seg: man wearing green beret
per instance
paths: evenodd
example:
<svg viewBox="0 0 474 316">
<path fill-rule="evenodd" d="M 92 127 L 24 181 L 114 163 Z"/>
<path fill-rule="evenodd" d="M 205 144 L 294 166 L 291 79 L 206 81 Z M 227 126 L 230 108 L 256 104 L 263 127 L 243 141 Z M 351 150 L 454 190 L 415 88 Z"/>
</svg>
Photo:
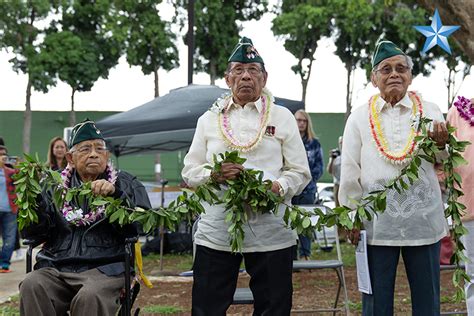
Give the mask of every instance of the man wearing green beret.
<svg viewBox="0 0 474 316">
<path fill-rule="evenodd" d="M 196 187 L 208 181 L 210 177 L 221 183 L 228 179 L 235 179 L 244 168 L 251 168 L 263 170 L 265 179 L 273 180 L 272 191 L 285 197 L 286 203 L 291 203 L 291 197 L 301 192 L 311 179 L 306 153 L 295 119 L 289 110 L 275 104 L 272 95 L 265 87 L 268 75 L 265 69 L 263 60 L 250 39 L 243 37 L 229 57 L 225 80 L 232 93 L 216 101 L 210 109 L 199 118 L 192 144 L 184 160 L 183 178 L 189 186 Z M 192 306 L 192 315 L 197 316 L 223 316 L 232 302 L 241 263 L 245 259 L 245 267 L 251 278 L 250 285 L 254 299 L 254 315 L 289 315 L 292 304 L 292 247 L 296 244 L 297 234 L 285 227 L 282 217 L 285 212 L 282 205 L 277 214 L 269 213 L 255 213 L 249 210 L 249 224 L 244 226 L 245 237 L 243 241 L 242 253 L 232 253 L 229 243 L 228 223 L 224 220 L 226 213 L 223 205 L 205 205 L 205 212 L 202 216 L 195 234 L 196 252 L 194 263 L 194 276 Z M 241 156 L 247 159 L 244 165 L 223 162 L 221 173 L 211 173 L 205 166 L 213 163 L 212 155 L 237 150 Z"/>
<path fill-rule="evenodd" d="M 66 202 L 59 210 L 54 206 L 52 193 L 46 189 L 39 197 L 37 211 L 39 220 L 22 231 L 23 237 L 44 243 L 42 249 L 37 256 L 34 271 L 28 274 L 20 285 L 20 311 L 22 315 L 65 315 L 68 310 L 71 315 L 115 315 L 119 307 L 119 294 L 124 285 L 124 261 L 125 255 L 124 238 L 137 235 L 136 227 L 132 225 L 121 227 L 115 224 L 110 224 L 105 215 L 103 207 L 94 208 L 85 201 L 73 200 Z M 68 164 L 61 174 L 64 186 L 68 188 L 77 187 L 86 182 L 91 182 L 91 194 L 114 197 L 131 207 L 151 208 L 147 193 L 143 185 L 133 176 L 126 172 L 115 169 L 109 161 L 109 154 L 102 134 L 91 120 L 86 120 L 73 127 L 69 143 L 69 150 L 66 156 Z"/>
<path fill-rule="evenodd" d="M 410 58 L 392 42 L 386 40 L 378 42 L 373 56 L 371 81 L 380 92 L 371 97 L 367 103 L 352 112 L 346 124 L 343 139 L 341 178 L 339 196 L 340 203 L 350 207 L 354 207 L 353 201 L 358 201 L 370 192 L 383 189 L 383 186 L 400 174 L 401 169 L 410 162 L 410 155 L 416 148 L 415 136 L 418 132 L 419 118 L 423 116 L 433 120 L 431 137 L 439 147 L 438 159 L 446 158 L 448 153 L 444 150 L 448 135 L 443 116 L 438 106 L 422 99 L 421 94 L 407 90 L 412 81 L 411 71 L 413 64 Z M 385 212 L 364 223 L 368 247 L 368 259 L 372 293 L 363 293 L 363 315 L 393 315 L 395 278 L 400 255 L 402 256 L 410 286 L 413 315 L 440 315 L 440 241 L 448 232 L 441 195 L 435 168 L 433 164 L 423 161 L 419 173 L 419 179 L 399 194 L 395 189 L 387 191 Z M 351 231 L 349 235 L 353 243 L 357 243 L 360 231 Z"/>
</svg>

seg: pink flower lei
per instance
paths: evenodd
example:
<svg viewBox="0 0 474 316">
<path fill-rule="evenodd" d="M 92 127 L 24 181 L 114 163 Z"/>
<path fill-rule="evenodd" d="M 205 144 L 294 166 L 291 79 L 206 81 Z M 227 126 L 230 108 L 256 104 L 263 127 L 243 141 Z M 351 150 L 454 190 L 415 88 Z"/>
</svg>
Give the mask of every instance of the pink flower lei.
<svg viewBox="0 0 474 316">
<path fill-rule="evenodd" d="M 458 96 L 458 100 L 454 102 L 454 106 L 456 106 L 458 112 L 461 117 L 467 121 L 470 125 L 470 126 L 474 126 L 474 104 L 468 99 L 462 96 Z"/>
<path fill-rule="evenodd" d="M 262 108 L 259 119 L 259 126 L 258 131 L 254 137 L 250 141 L 243 143 L 236 139 L 231 126 L 229 114 L 229 104 L 232 98 L 231 94 L 220 103 L 223 104 L 221 111 L 218 114 L 218 122 L 220 133 L 227 146 L 233 150 L 237 150 L 240 152 L 248 152 L 256 148 L 261 141 L 266 130 L 266 128 L 270 115 L 271 104 L 273 100 L 273 97 L 269 91 L 265 88 L 264 88 L 261 95 Z"/>
<path fill-rule="evenodd" d="M 77 226 L 84 226 L 89 225 L 102 218 L 104 214 L 105 210 L 104 206 L 95 207 L 91 208 L 90 212 L 84 215 L 82 209 L 73 207 L 69 202 L 65 200 L 66 193 L 68 188 L 70 188 L 73 172 L 73 168 L 68 164 L 66 168 L 61 172 L 61 177 L 63 181 L 63 186 L 65 190 L 63 190 L 62 197 L 65 201 L 63 207 L 61 211 L 64 218 L 71 224 Z M 115 185 L 117 177 L 117 172 L 110 161 L 107 164 L 105 172 L 106 172 L 106 180 L 111 183 Z"/>
</svg>

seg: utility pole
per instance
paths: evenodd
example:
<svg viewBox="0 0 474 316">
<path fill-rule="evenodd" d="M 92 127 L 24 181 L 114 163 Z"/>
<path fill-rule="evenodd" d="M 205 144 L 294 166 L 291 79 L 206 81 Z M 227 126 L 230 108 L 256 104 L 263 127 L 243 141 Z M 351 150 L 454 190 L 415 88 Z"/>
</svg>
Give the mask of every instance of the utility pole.
<svg viewBox="0 0 474 316">
<path fill-rule="evenodd" d="M 194 45 L 194 0 L 188 0 L 188 32 L 187 36 L 188 36 L 187 40 L 188 48 L 188 85 L 192 84 L 193 82 L 193 67 Z"/>
</svg>

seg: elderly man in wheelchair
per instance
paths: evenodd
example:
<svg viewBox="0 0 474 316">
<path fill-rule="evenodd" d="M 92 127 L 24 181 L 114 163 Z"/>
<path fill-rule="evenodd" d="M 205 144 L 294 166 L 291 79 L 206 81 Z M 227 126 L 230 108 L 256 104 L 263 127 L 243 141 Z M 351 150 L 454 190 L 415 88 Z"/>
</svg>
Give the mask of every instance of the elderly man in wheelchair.
<svg viewBox="0 0 474 316">
<path fill-rule="evenodd" d="M 28 274 L 20 285 L 20 311 L 22 315 L 64 315 L 68 311 L 73 315 L 115 315 L 119 308 L 119 299 L 121 290 L 124 286 L 124 271 L 125 245 L 124 241 L 127 237 L 137 235 L 136 227 L 130 225 L 122 227 L 114 224 L 110 224 L 103 211 L 91 211 L 89 207 L 74 199 L 64 205 L 62 209 L 55 209 L 51 192 L 46 190 L 39 196 L 37 212 L 40 221 L 25 228 L 22 233 L 25 238 L 44 243 L 36 258 L 35 270 Z M 145 188 L 135 177 L 125 172 L 114 169 L 109 162 L 109 154 L 101 133 L 89 119 L 76 125 L 71 134 L 67 156 L 68 166 L 62 174 L 65 187 L 78 187 L 84 182 L 91 182 L 91 194 L 114 197 L 133 207 L 138 206 L 146 209 L 151 208 Z"/>
</svg>

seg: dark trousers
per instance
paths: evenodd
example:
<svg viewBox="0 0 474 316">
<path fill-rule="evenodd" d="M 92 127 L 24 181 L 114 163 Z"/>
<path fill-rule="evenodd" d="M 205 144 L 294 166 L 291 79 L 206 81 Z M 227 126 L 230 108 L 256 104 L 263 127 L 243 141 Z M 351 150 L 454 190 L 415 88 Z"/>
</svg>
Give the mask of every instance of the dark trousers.
<svg viewBox="0 0 474 316">
<path fill-rule="evenodd" d="M 310 257 L 311 253 L 311 245 L 312 241 L 311 238 L 305 235 L 300 234 L 299 236 L 298 234 L 299 240 L 299 252 L 300 258 L 305 257 Z M 308 193 L 297 195 L 299 196 L 294 196 L 292 199 L 292 204 L 295 205 L 313 205 L 315 201 L 315 192 L 308 192 Z"/>
<path fill-rule="evenodd" d="M 275 251 L 238 254 L 215 250 L 197 245 L 194 266 L 194 280 L 192 294 L 192 316 L 224 316 L 233 299 L 242 258 L 245 260 L 246 270 L 251 277 L 249 285 L 254 297 L 254 315 L 269 315 L 273 316 L 290 315 L 292 303 L 292 260 L 291 247 Z"/>
<path fill-rule="evenodd" d="M 401 251 L 410 287 L 412 307 L 412 315 L 417 316 L 431 316 L 440 315 L 440 242 L 431 245 L 407 247 L 377 246 L 368 246 L 368 255 L 369 269 L 373 295 L 362 294 L 363 316 L 389 316 L 393 315 L 394 300 L 394 291 L 397 268 Z"/>
</svg>

